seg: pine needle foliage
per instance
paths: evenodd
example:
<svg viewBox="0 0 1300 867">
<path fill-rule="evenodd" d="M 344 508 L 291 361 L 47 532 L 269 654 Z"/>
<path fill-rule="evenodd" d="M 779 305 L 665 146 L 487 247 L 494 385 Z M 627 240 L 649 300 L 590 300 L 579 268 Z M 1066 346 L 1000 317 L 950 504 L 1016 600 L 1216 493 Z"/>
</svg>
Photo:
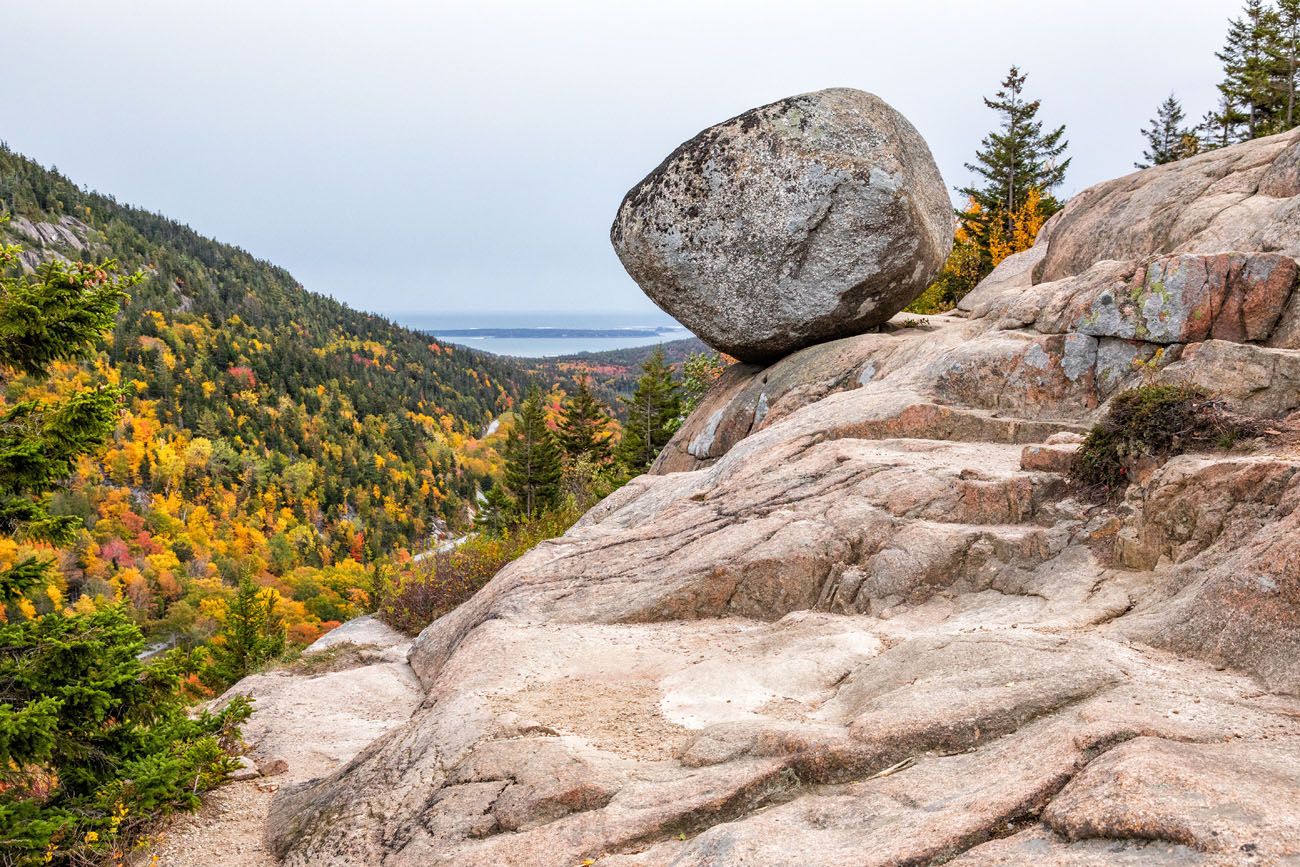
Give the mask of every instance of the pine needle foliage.
<svg viewBox="0 0 1300 867">
<path fill-rule="evenodd" d="M 558 423 L 557 438 L 569 460 L 585 460 L 598 465 L 606 464 L 612 459 L 611 432 L 611 419 L 606 407 L 601 404 L 592 390 L 589 376 L 578 380 L 574 393 L 566 400 Z"/>
<path fill-rule="evenodd" d="M 1230 20 L 1223 47 L 1216 55 L 1222 64 L 1223 77 L 1219 85 L 1219 105 L 1204 116 L 1198 130 L 1200 148 L 1210 149 L 1290 130 L 1300 124 L 1300 108 L 1297 104 L 1297 91 L 1300 87 L 1300 0 L 1278 0 L 1273 5 L 1259 0 L 1246 0 L 1238 17 Z"/>
<path fill-rule="evenodd" d="M 957 210 L 958 227 L 950 255 L 930 286 L 907 308 L 910 313 L 938 313 L 952 308 L 1003 260 L 1032 246 L 1045 221 L 1062 207 L 1051 191 L 1063 182 L 1071 159 L 1062 157 L 1068 146 L 1063 125 L 1046 131 L 1038 115 L 1042 101 L 1028 99 L 1025 94 L 1026 74 L 1013 65 L 993 98 L 984 98 L 984 104 L 998 115 L 998 126 L 983 138 L 972 163 L 965 165 L 979 180 L 958 190 L 967 200 L 966 208 Z"/>
<path fill-rule="evenodd" d="M 1021 211 L 1027 196 L 1036 191 L 1044 217 L 1049 216 L 1061 207 L 1049 194 L 1064 181 L 1071 159 L 1062 157 L 1068 146 L 1063 125 L 1047 131 L 1037 117 L 1042 101 L 1027 99 L 1024 91 L 1027 75 L 1013 65 L 994 97 L 984 99 L 985 105 L 998 115 L 999 126 L 983 138 L 973 163 L 966 164 L 966 168 L 982 179 L 982 183 L 959 190 L 977 206 L 960 215 L 975 240 L 987 249 L 989 233 L 997 227 L 1005 237 L 1011 237 L 1016 231 L 1016 214 Z"/>
<path fill-rule="evenodd" d="M 498 537 L 507 530 L 511 522 L 512 502 L 499 484 L 494 484 L 485 491 L 479 501 L 474 520 L 474 527 L 478 533 L 491 537 Z"/>
<path fill-rule="evenodd" d="M 216 677 L 224 683 L 233 683 L 257 670 L 266 662 L 284 652 L 286 641 L 284 624 L 275 612 L 276 594 L 274 590 L 261 587 L 247 575 L 243 575 L 234 597 L 227 607 L 226 618 L 211 649 Z"/>
<path fill-rule="evenodd" d="M 139 659 L 145 640 L 122 605 L 102 605 L 74 614 L 55 610 L 38 617 L 28 596 L 49 585 L 52 562 L 30 555 L 0 573 L 0 829 L 0 852 L 6 865 L 98 863 L 122 848 L 153 818 L 170 810 L 197 807 L 199 793 L 221 781 L 232 767 L 224 748 L 248 712 L 247 702 L 236 702 L 221 714 L 189 718 L 180 691 L 180 671 L 171 659 L 147 668 Z M 115 388 L 99 385 L 74 391 L 58 402 L 24 401 L 9 407 L 0 418 L 0 539 L 65 545 L 78 527 L 79 518 L 51 513 L 50 495 L 70 473 L 74 462 L 103 444 L 115 426 L 119 397 Z M 115 276 L 112 262 L 84 266 L 53 262 L 29 274 L 18 273 L 19 247 L 0 247 L 0 379 L 44 378 L 55 362 L 88 357 L 112 322 L 119 304 L 136 278 Z"/>
<path fill-rule="evenodd" d="M 1159 106 L 1156 114 L 1141 131 L 1148 144 L 1143 153 L 1143 161 L 1135 163 L 1136 168 L 1143 169 L 1176 161 L 1194 155 L 1199 151 L 1199 140 L 1194 132 L 1183 124 L 1185 115 L 1180 102 L 1172 92 Z"/>
<path fill-rule="evenodd" d="M 563 469 L 561 449 L 547 423 L 544 400 L 541 390 L 533 386 L 519 408 L 515 422 L 504 447 L 504 486 L 513 499 L 515 511 L 524 519 L 532 519 L 559 504 Z"/>
<path fill-rule="evenodd" d="M 670 364 L 666 360 L 662 351 L 657 351 L 642 365 L 642 371 L 631 397 L 623 399 L 627 409 L 627 418 L 617 456 L 630 472 L 639 473 L 649 468 L 681 423 L 682 407 L 681 387 Z"/>
<path fill-rule="evenodd" d="M 0 412 L 0 534 L 20 540 L 58 545 L 70 543 L 81 521 L 74 516 L 52 514 L 48 495 L 70 474 L 75 460 L 103 443 L 114 429 L 120 392 L 105 384 L 75 391 L 61 402 L 21 401 Z M 113 261 L 94 266 L 50 262 L 34 274 L 16 273 L 22 249 L 17 245 L 0 246 L 0 325 L 0 383 L 24 375 L 38 379 L 47 376 L 54 362 L 88 358 L 103 333 L 112 327 L 118 305 L 138 278 L 115 276 Z M 8 604 L 47 581 L 50 564 L 29 556 L 0 571 L 0 603 Z"/>
</svg>

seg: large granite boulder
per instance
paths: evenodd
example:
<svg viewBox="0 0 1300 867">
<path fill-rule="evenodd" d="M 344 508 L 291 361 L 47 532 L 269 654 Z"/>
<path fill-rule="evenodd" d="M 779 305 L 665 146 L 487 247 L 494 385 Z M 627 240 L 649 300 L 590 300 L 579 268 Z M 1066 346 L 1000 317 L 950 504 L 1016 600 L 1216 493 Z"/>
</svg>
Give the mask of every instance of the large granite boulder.
<svg viewBox="0 0 1300 867">
<path fill-rule="evenodd" d="M 947 190 L 924 139 L 902 115 L 873 94 L 841 87 L 783 99 L 711 127 L 682 145 L 624 197 L 610 237 L 627 271 L 655 302 L 715 348 L 746 361 L 769 361 L 808 345 L 863 332 L 893 316 L 925 288 L 950 251 L 956 221 Z"/>
</svg>

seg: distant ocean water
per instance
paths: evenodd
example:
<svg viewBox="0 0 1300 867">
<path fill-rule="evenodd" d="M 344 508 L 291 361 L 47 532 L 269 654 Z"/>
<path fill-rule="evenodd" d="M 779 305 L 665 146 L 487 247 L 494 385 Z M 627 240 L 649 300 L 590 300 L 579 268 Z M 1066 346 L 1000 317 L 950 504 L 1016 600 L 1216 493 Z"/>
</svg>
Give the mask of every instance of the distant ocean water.
<svg viewBox="0 0 1300 867">
<path fill-rule="evenodd" d="M 403 325 L 427 332 L 444 341 L 495 354 L 525 357 L 550 357 L 650 345 L 690 337 L 691 333 L 663 313 L 587 312 L 572 313 L 500 312 L 483 313 L 467 312 L 463 313 L 391 313 L 386 315 Z M 668 328 L 674 329 L 654 336 L 607 336 L 547 337 L 543 329 L 641 329 Z M 471 329 L 508 329 L 537 329 L 535 334 L 502 337 L 490 336 L 442 335 L 441 331 Z"/>
</svg>

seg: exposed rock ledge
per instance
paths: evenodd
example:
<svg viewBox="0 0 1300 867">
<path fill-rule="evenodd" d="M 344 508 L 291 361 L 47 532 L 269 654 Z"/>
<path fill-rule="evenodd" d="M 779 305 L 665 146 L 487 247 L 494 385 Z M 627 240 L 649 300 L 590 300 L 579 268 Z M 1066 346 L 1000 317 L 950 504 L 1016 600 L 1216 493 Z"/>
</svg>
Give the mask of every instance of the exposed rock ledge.
<svg viewBox="0 0 1300 867">
<path fill-rule="evenodd" d="M 498 575 L 481 594 L 422 633 L 410 657 L 428 695 L 417 714 L 326 779 L 277 794 L 269 824 L 271 845 L 291 865 L 711 865 L 1272 864 L 1300 859 L 1300 451 L 1282 435 L 1251 451 L 1178 457 L 1140 483 L 1120 510 L 1095 509 L 1070 499 L 1060 474 L 1021 466 L 1046 467 L 1109 398 L 1141 375 L 1204 382 L 1244 410 L 1282 416 L 1300 407 L 1300 295 L 1293 290 L 1300 249 L 1300 144 L 1286 134 L 1125 177 L 1082 193 L 1047 227 L 1035 248 L 1002 264 L 959 312 L 807 349 L 766 368 L 734 367 L 666 452 L 658 468 L 601 504 L 564 538 L 542 545 Z"/>
</svg>

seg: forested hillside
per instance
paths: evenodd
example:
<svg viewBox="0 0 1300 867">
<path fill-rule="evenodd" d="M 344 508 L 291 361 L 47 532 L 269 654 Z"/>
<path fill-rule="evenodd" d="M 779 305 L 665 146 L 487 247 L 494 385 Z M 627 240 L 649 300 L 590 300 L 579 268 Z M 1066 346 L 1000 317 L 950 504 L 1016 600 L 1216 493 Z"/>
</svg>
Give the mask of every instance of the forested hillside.
<svg viewBox="0 0 1300 867">
<path fill-rule="evenodd" d="M 56 496 L 55 510 L 87 517 L 89 528 L 61 558 L 62 586 L 51 590 L 49 605 L 119 595 L 130 600 L 143 623 L 160 633 L 202 635 L 216 627 L 233 584 L 246 575 L 279 589 L 290 632 L 302 641 L 365 605 L 366 566 L 394 549 L 424 547 L 445 526 L 465 523 L 466 503 L 497 460 L 476 438 L 492 418 L 510 407 L 520 391 L 520 375 L 508 362 L 451 346 L 305 290 L 284 270 L 170 220 L 79 188 L 66 178 L 4 148 L 0 150 L 0 207 L 10 220 L 0 228 L 7 242 L 23 245 L 22 267 L 28 272 L 57 257 L 85 261 L 119 260 L 121 272 L 142 272 L 104 350 L 90 365 L 61 364 L 46 384 L 18 378 L 3 382 L 3 403 L 64 393 L 76 384 L 97 380 L 122 384 L 125 392 L 122 420 L 102 459 L 81 461 L 71 492 Z M 12 561 L 21 552 L 4 549 L 0 560 Z"/>
</svg>

